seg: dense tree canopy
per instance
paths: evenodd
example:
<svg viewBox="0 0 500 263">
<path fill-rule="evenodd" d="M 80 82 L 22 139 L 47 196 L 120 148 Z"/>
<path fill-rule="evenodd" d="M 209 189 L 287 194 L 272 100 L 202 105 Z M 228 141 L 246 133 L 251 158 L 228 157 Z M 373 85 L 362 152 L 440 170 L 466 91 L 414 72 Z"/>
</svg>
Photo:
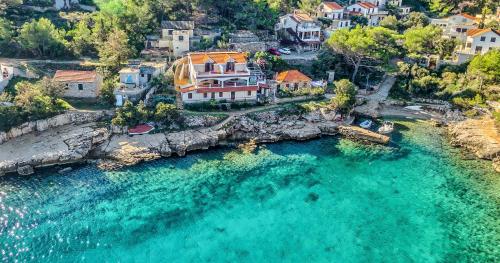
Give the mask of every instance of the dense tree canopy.
<svg viewBox="0 0 500 263">
<path fill-rule="evenodd" d="M 346 62 L 354 68 L 351 78 L 351 80 L 354 80 L 360 67 L 371 67 L 382 62 L 386 62 L 398 53 L 396 41 L 397 36 L 396 32 L 386 28 L 380 27 L 362 27 L 358 26 L 352 30 L 346 29 L 336 30 L 327 41 L 327 45 L 333 49 L 336 52 L 344 56 Z"/>
<path fill-rule="evenodd" d="M 88 18 L 78 22 L 74 29 L 68 32 L 68 35 L 73 39 L 70 43 L 71 50 L 77 55 L 80 56 L 91 55 L 95 53 L 94 42 L 91 29 L 90 30 Z"/>
<path fill-rule="evenodd" d="M 476 56 L 474 58 L 470 63 L 467 69 L 467 75 L 474 79 L 477 79 L 481 82 L 480 85 L 485 86 L 489 84 L 496 84 L 500 83 L 500 50 L 491 50 L 485 54 Z"/>
<path fill-rule="evenodd" d="M 399 22 L 395 16 L 391 15 L 386 17 L 380 22 L 380 24 L 379 25 L 386 28 L 397 31 L 399 27 Z"/>
<path fill-rule="evenodd" d="M 350 112 L 354 106 L 356 101 L 356 97 L 357 89 L 353 83 L 346 79 L 343 79 L 335 82 L 335 96 L 331 102 L 334 108 L 342 114 L 346 114 Z"/>
<path fill-rule="evenodd" d="M 403 19 L 402 24 L 405 28 L 418 27 L 423 27 L 428 25 L 429 24 L 429 20 L 424 13 L 418 12 L 411 12 Z"/>
<path fill-rule="evenodd" d="M 115 30 L 109 34 L 107 41 L 102 43 L 98 48 L 99 56 L 101 62 L 106 66 L 112 69 L 118 69 L 121 65 L 123 63 L 127 62 L 128 58 L 133 54 L 133 50 L 128 44 L 128 38 L 125 32 L 121 30 Z"/>
<path fill-rule="evenodd" d="M 298 5 L 299 8 L 304 11 L 308 13 L 313 13 L 318 5 L 321 3 L 321 0 L 301 0 Z"/>
<path fill-rule="evenodd" d="M 429 25 L 425 27 L 414 27 L 409 29 L 405 31 L 403 35 L 404 41 L 404 46 L 407 51 L 411 57 L 419 58 L 423 56 L 423 55 L 435 53 L 436 48 L 436 44 L 441 38 L 442 30 L 437 27 Z"/>
<path fill-rule="evenodd" d="M 12 23 L 6 19 L 1 17 L 0 18 L 0 48 L 4 47 L 8 44 L 9 44 L 12 39 L 13 35 Z M 2 53 L 0 50 L 0 54 Z"/>
<path fill-rule="evenodd" d="M 18 41 L 23 48 L 29 51 L 34 55 L 40 57 L 51 57 L 60 55 L 65 53 L 66 41 L 64 38 L 64 31 L 57 29 L 51 21 L 45 18 L 40 18 L 42 19 L 32 21 L 23 25 L 19 32 Z"/>
</svg>

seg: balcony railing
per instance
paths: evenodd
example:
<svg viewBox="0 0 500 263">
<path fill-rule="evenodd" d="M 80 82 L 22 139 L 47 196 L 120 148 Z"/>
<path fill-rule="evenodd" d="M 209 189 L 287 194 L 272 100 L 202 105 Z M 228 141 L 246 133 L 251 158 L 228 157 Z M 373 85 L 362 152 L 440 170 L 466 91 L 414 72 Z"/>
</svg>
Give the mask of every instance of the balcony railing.
<svg viewBox="0 0 500 263">
<path fill-rule="evenodd" d="M 229 71 L 212 70 L 214 71 L 206 72 L 196 72 L 196 76 L 208 76 L 227 75 L 233 75 L 246 74 L 250 74 L 250 71 L 248 70 Z"/>
<path fill-rule="evenodd" d="M 240 87 L 255 86 L 253 85 L 249 85 L 245 83 L 241 83 L 230 82 L 222 84 L 216 84 L 203 85 L 201 84 L 197 86 L 200 88 L 231 88 Z"/>
</svg>

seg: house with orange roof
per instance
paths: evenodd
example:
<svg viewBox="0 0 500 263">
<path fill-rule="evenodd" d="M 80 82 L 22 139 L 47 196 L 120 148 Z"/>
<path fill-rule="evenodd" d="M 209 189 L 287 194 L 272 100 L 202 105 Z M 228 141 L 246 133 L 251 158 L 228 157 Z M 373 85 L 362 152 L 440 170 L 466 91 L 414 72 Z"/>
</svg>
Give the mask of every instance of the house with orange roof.
<svg viewBox="0 0 500 263">
<path fill-rule="evenodd" d="M 102 76 L 95 71 L 69 70 L 57 70 L 53 78 L 53 81 L 60 83 L 64 85 L 65 91 L 63 96 L 70 98 L 79 98 L 94 99 L 98 97 L 100 89 L 102 85 L 103 80 Z"/>
<path fill-rule="evenodd" d="M 280 17 L 278 22 L 275 26 L 275 30 L 278 36 L 285 40 L 289 41 L 294 42 L 301 48 L 305 50 L 316 50 L 320 48 L 321 43 L 322 39 L 321 30 L 321 26 L 308 14 L 298 10 L 295 10 L 292 14 L 288 14 Z"/>
<path fill-rule="evenodd" d="M 465 13 L 459 14 L 440 19 L 431 19 L 430 23 L 439 27 L 443 30 L 443 37 L 459 40 L 461 42 L 465 42 L 467 35 L 467 31 L 473 29 L 478 29 L 479 20 L 475 17 Z"/>
<path fill-rule="evenodd" d="M 242 52 L 199 52 L 195 53 L 188 53 L 187 56 L 183 57 L 177 65 L 174 75 L 174 82 L 176 89 L 181 95 L 184 104 L 206 102 L 213 100 L 217 101 L 238 102 L 250 102 L 257 101 L 259 97 L 268 95 L 268 89 L 262 74 L 258 74 L 247 66 L 247 54 Z"/>
<path fill-rule="evenodd" d="M 388 1 L 386 0 L 364 0 L 364 2 L 370 3 L 376 6 L 380 9 L 384 9 L 387 4 Z"/>
<path fill-rule="evenodd" d="M 277 86 L 278 89 L 282 89 L 286 88 L 291 90 L 294 91 L 303 88 L 310 88 L 313 80 L 301 72 L 297 70 L 287 70 L 289 71 L 284 71 L 277 74 L 275 79 Z"/>
<path fill-rule="evenodd" d="M 368 25 L 371 26 L 377 26 L 381 20 L 385 18 L 388 14 L 388 11 L 381 10 L 380 11 L 378 6 L 372 3 L 368 2 L 359 2 L 348 6 L 347 9 L 351 15 L 358 15 L 366 17 L 368 20 Z"/>
<path fill-rule="evenodd" d="M 495 49 L 500 49 L 500 32 L 494 29 L 488 28 L 486 29 L 472 29 L 467 31 L 467 38 L 465 44 L 458 49 L 456 53 L 458 57 L 458 63 L 462 63 L 470 59 L 475 55 L 480 54 L 484 54 L 489 51 Z"/>
<path fill-rule="evenodd" d="M 339 4 L 335 2 L 321 2 L 316 9 L 316 17 L 319 18 L 328 19 L 332 21 L 330 26 L 324 30 L 327 37 L 336 30 L 344 28 L 350 28 L 351 24 L 348 11 L 344 7 Z"/>
</svg>

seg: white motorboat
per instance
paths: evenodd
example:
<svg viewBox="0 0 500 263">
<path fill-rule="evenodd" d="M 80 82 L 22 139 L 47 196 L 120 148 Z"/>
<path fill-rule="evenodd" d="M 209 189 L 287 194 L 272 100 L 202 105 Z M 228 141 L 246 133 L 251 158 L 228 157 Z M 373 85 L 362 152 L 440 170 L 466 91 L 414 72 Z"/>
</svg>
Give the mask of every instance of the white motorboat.
<svg viewBox="0 0 500 263">
<path fill-rule="evenodd" d="M 388 134 L 392 132 L 393 132 L 394 128 L 394 123 L 387 121 L 385 121 L 382 126 L 378 129 L 378 132 L 381 134 Z"/>
<path fill-rule="evenodd" d="M 422 110 L 422 106 L 417 106 L 418 105 L 414 106 L 408 106 L 404 108 L 406 109 L 414 111 L 420 111 Z"/>
<path fill-rule="evenodd" d="M 372 125 L 374 123 L 370 120 L 366 120 L 362 122 L 361 122 L 359 126 L 365 129 L 369 129 Z"/>
</svg>

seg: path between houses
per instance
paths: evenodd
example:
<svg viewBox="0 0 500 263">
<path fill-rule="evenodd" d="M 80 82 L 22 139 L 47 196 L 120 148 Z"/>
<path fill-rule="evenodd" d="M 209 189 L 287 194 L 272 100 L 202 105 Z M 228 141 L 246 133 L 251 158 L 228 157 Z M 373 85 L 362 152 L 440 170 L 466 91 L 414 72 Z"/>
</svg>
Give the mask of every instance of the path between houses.
<svg viewBox="0 0 500 263">
<path fill-rule="evenodd" d="M 40 63 L 61 64 L 79 64 L 77 65 L 88 63 L 97 63 L 97 61 L 88 60 L 84 59 L 78 60 L 54 60 L 34 59 L 27 59 L 7 58 L 1 58 L 0 56 L 0 64 L 7 64 L 20 65 L 28 63 Z"/>
</svg>

